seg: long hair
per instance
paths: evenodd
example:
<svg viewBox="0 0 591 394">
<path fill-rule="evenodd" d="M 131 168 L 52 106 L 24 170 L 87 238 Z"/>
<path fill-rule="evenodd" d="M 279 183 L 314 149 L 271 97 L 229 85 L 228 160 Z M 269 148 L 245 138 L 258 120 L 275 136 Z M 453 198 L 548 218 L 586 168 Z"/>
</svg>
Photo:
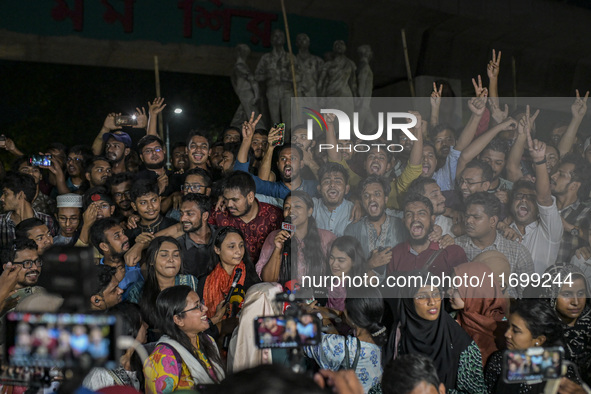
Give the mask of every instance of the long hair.
<svg viewBox="0 0 591 394">
<path fill-rule="evenodd" d="M 563 330 L 562 323 L 558 316 L 557 312 L 543 299 L 519 299 L 511 308 L 511 314 L 517 314 L 523 319 L 533 338 L 543 335 L 547 338 L 543 346 L 562 346 Z"/>
<path fill-rule="evenodd" d="M 108 309 L 108 313 L 116 314 L 119 322 L 121 322 L 121 331 L 122 335 L 126 335 L 135 339 L 144 321 L 141 314 L 140 308 L 137 304 L 126 301 L 124 301 Z M 140 390 L 143 391 L 145 382 L 144 378 L 142 362 L 137 352 L 134 351 L 131 357 L 130 362 L 133 371 L 136 371 L 136 377 L 140 384 Z"/>
<path fill-rule="evenodd" d="M 239 229 L 229 226 L 219 227 L 213 235 L 213 244 L 214 248 L 211 249 L 212 256 L 207 270 L 208 274 L 212 272 L 217 265 L 221 263 L 220 256 L 215 251 L 215 247 L 221 250 L 223 241 L 224 241 L 228 234 L 233 233 L 238 234 L 244 242 L 244 255 L 242 259 L 245 265 L 246 270 L 245 283 L 245 290 L 253 284 L 260 282 L 260 279 L 257 274 L 254 266 L 250 258 L 244 235 Z"/>
<path fill-rule="evenodd" d="M 177 246 L 181 253 L 181 248 L 177 240 L 168 236 L 161 236 L 153 239 L 150 243 L 147 250 L 146 255 L 147 275 L 142 290 L 139 304 L 143 319 L 146 321 L 151 328 L 156 326 L 156 318 L 153 313 L 157 298 L 160 293 L 160 288 L 157 279 L 155 265 L 157 254 L 164 242 L 169 242 Z M 182 265 L 182 254 L 181 256 L 181 267 Z"/>
<path fill-rule="evenodd" d="M 336 248 L 347 255 L 352 261 L 351 269 L 348 275 L 351 276 L 363 275 L 367 270 L 367 260 L 360 242 L 355 238 L 351 236 L 342 236 L 333 241 L 326 260 L 330 272 L 330 266 L 328 262 L 330 259 L 330 254 L 333 249 Z"/>
<path fill-rule="evenodd" d="M 306 275 L 322 275 L 326 269 L 325 262 L 326 256 L 322 249 L 321 241 L 316 221 L 312 215 L 308 219 L 308 230 L 306 235 L 302 241 L 305 245 L 303 253 L 306 270 Z M 291 192 L 292 202 L 292 206 L 294 198 L 302 200 L 308 209 L 314 209 L 314 203 L 311 197 L 305 192 L 296 190 Z M 292 266 L 297 267 L 297 253 L 294 252 L 292 258 Z"/>
<path fill-rule="evenodd" d="M 205 370 L 207 370 L 205 363 L 200 359 L 189 338 L 174 322 L 174 315 L 184 319 L 185 313 L 180 313 L 187 308 L 186 298 L 192 290 L 191 287 L 184 285 L 170 287 L 164 290 L 158 295 L 156 302 L 156 309 L 158 328 L 165 334 L 182 345 L 187 350 L 192 354 Z M 200 350 L 207 358 L 207 359 L 221 367 L 223 365 L 219 356 L 216 350 L 216 345 L 203 331 L 198 334 Z M 216 368 L 214 368 L 218 381 L 222 380 L 222 377 L 218 376 Z"/>
<path fill-rule="evenodd" d="M 361 328 L 365 329 L 371 334 L 372 338 L 376 344 L 381 347 L 385 344 L 388 338 L 387 332 L 385 326 L 381 323 L 384 313 L 384 304 L 382 296 L 378 288 L 368 287 L 366 288 L 354 288 L 349 291 L 345 303 L 345 307 L 348 316 L 352 323 Z"/>
</svg>

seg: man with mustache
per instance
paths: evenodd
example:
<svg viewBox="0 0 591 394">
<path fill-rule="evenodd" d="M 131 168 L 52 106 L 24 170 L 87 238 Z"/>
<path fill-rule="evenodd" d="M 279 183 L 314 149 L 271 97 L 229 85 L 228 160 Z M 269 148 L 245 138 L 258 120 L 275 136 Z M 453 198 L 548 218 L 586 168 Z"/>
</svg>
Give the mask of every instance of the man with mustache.
<svg viewBox="0 0 591 394">
<path fill-rule="evenodd" d="M 43 263 L 38 254 L 37 249 L 37 244 L 33 240 L 26 238 L 19 238 L 14 241 L 9 248 L 4 249 L 2 253 L 3 270 L 17 269 L 16 284 L 14 288 L 15 292 L 5 299 L 4 308 L 9 308 L 1 312 L 8 312 L 12 310 L 27 297 L 33 294 L 44 290 L 42 287 L 36 286 L 42 270 Z"/>
<path fill-rule="evenodd" d="M 280 181 L 276 182 L 265 181 L 258 177 L 253 175 L 255 181 L 257 193 L 282 199 L 293 190 L 302 190 L 312 196 L 317 195 L 317 187 L 318 183 L 314 180 L 309 180 L 301 178 L 301 172 L 304 166 L 302 150 L 296 145 L 287 143 L 280 147 L 277 164 L 277 167 L 280 173 Z M 244 137 L 234 165 L 234 170 L 248 172 L 249 166 L 248 151 L 253 139 L 254 129 L 258 120 L 254 121 L 254 113 L 249 122 L 245 122 L 243 129 Z M 268 147 L 264 157 L 272 158 L 274 147 L 272 141 L 269 141 Z M 264 160 L 259 172 L 260 174 L 265 166 Z M 273 128 L 270 133 L 270 139 L 274 138 Z M 271 160 L 266 165 L 270 168 Z"/>
<path fill-rule="evenodd" d="M 590 172 L 590 167 L 582 157 L 572 154 L 566 154 L 561 160 L 550 179 L 550 186 L 552 195 L 556 197 L 556 204 L 563 221 L 564 232 L 558 254 L 557 262 L 569 262 L 577 249 L 589 245 L 589 232 L 591 225 L 591 208 L 584 205 L 581 200 L 586 199 L 589 193 L 589 181 L 587 180 Z"/>
<path fill-rule="evenodd" d="M 124 171 L 123 173 L 115 174 L 111 177 L 106 185 L 114 202 L 116 207 L 115 214 L 120 220 L 125 220 L 133 214 L 133 208 L 131 207 L 130 192 L 134 178 L 133 174 Z"/>
<path fill-rule="evenodd" d="M 468 261 L 464 250 L 456 245 L 451 245 L 441 249 L 438 243 L 429 240 L 429 235 L 433 229 L 435 218 L 431 201 L 426 197 L 419 194 L 408 194 L 404 203 L 404 224 L 410 236 L 408 241 L 398 244 L 392 251 L 392 258 L 387 268 L 387 272 L 421 270 L 430 259 L 437 253 L 432 261 L 428 270 L 435 275 L 443 273 L 450 273 L 453 267 Z"/>
<path fill-rule="evenodd" d="M 349 235 L 359 240 L 363 248 L 365 256 L 369 259 L 368 264 L 371 268 L 375 268 L 383 266 L 389 263 L 392 256 L 391 249 L 407 238 L 406 231 L 402 222 L 398 217 L 391 215 L 386 212 L 390 191 L 390 184 L 385 178 L 374 175 L 368 177 L 360 184 L 361 202 L 367 214 L 362 219 L 357 222 L 349 224 L 344 231 L 344 235 Z"/>
<path fill-rule="evenodd" d="M 33 240 L 37 244 L 38 248 L 37 250 L 39 255 L 43 255 L 45 251 L 51 247 L 54 243 L 54 239 L 46 224 L 38 218 L 30 218 L 25 220 L 24 220 L 16 226 L 15 232 L 16 238 L 27 238 Z"/>
<path fill-rule="evenodd" d="M 546 167 L 546 160 L 545 156 L 546 144 L 537 140 L 528 139 L 529 151 L 535 168 L 536 184 L 529 181 L 520 180 L 515 183 L 511 194 L 510 207 L 511 213 L 514 220 L 511 226 L 522 238 L 522 243 L 531 253 L 536 273 L 543 274 L 548 267 L 556 262 L 563 235 L 563 227 L 561 217 L 557 207 L 556 197 L 552 197 L 549 176 Z"/>
<path fill-rule="evenodd" d="M 126 292 L 123 295 L 123 301 L 127 296 L 127 291 L 133 283 L 143 279 L 139 265 L 131 266 L 126 265 L 123 259 L 124 254 L 130 249 L 130 242 L 118 220 L 110 217 L 101 219 L 95 222 L 92 226 L 90 232 L 90 237 L 92 245 L 104 256 L 100 259 L 99 264 L 106 265 L 120 269 L 119 267 L 124 267 L 125 271 L 125 275 L 119 284 L 119 288 Z"/>
<path fill-rule="evenodd" d="M 354 204 L 350 201 L 345 199 L 345 195 L 349 193 L 349 187 L 348 182 L 349 178 L 348 173 L 343 166 L 337 163 L 329 162 L 320 168 L 318 173 L 320 181 L 318 188 L 321 198 L 313 198 L 314 202 L 314 210 L 313 215 L 316 220 L 318 228 L 330 231 L 338 237 L 343 235 L 344 230 L 351 222 L 350 218 Z"/>
<path fill-rule="evenodd" d="M 441 189 L 434 178 L 419 177 L 419 178 L 412 182 L 408 190 L 408 194 L 419 194 L 429 199 L 433 207 L 433 215 L 435 215 L 435 220 L 434 224 L 440 226 L 442 229 L 442 236 L 449 235 L 455 237 L 452 231 L 453 223 L 451 218 L 444 215 L 446 208 L 445 204 L 446 200 L 445 196 L 441 193 Z"/>
<path fill-rule="evenodd" d="M 251 149 L 253 158 L 253 162 L 251 165 L 251 171 L 254 175 L 258 175 L 257 174 L 263 158 L 268 148 L 268 132 L 263 129 L 255 129 L 251 144 Z"/>
<path fill-rule="evenodd" d="M 118 174 L 126 171 L 125 160 L 131 151 L 132 141 L 130 137 L 127 133 L 120 130 L 116 130 L 105 134 L 102 137 L 105 143 L 104 148 L 104 155 L 109 161 L 112 167 L 112 174 Z"/>
<path fill-rule="evenodd" d="M 186 142 L 178 142 L 173 145 L 171 157 L 173 170 L 176 173 L 182 174 L 189 168 L 189 164 L 186 149 Z"/>
<path fill-rule="evenodd" d="M 529 276 L 534 272 L 534 266 L 531 254 L 527 248 L 518 242 L 506 239 L 497 229 L 501 208 L 501 204 L 497 197 L 490 193 L 484 191 L 472 194 L 466 200 L 465 216 L 464 223 L 467 234 L 456 238 L 456 244 L 462 247 L 470 262 L 480 253 L 490 250 L 496 250 L 508 257 L 511 268 L 511 272 L 519 277 L 523 272 Z M 509 294 L 513 297 L 521 297 L 524 288 L 520 286 L 515 288 L 509 288 Z"/>
<path fill-rule="evenodd" d="M 120 283 L 124 277 L 125 271 L 124 267 L 122 266 L 113 267 L 105 265 L 98 265 L 92 272 L 94 283 L 90 284 L 94 290 L 90 300 L 90 308 L 93 310 L 106 310 L 116 305 L 122 301 L 124 291 L 119 287 Z"/>
<path fill-rule="evenodd" d="M 200 280 L 205 278 L 208 272 L 207 269 L 212 258 L 213 246 L 213 242 L 212 235 L 215 231 L 216 227 L 208 223 L 209 215 L 211 208 L 209 197 L 203 194 L 190 193 L 183 196 L 180 212 L 181 223 L 184 234 L 176 240 L 179 242 L 183 256 L 181 271 L 182 274 L 189 274 L 194 276 Z"/>
<path fill-rule="evenodd" d="M 111 165 L 107 159 L 103 157 L 99 156 L 95 156 L 87 163 L 85 173 L 86 180 L 88 181 L 91 188 L 99 186 L 104 186 L 107 181 L 111 176 L 112 172 Z"/>
</svg>

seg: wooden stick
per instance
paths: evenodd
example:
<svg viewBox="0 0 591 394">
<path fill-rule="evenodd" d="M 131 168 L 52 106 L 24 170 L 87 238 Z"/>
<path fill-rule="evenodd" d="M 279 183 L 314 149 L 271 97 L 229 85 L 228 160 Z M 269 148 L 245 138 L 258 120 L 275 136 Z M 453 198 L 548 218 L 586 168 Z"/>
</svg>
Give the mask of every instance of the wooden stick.
<svg viewBox="0 0 591 394">
<path fill-rule="evenodd" d="M 159 72 L 159 68 L 158 57 L 156 54 L 154 57 L 155 85 L 156 89 L 156 97 L 161 97 L 160 83 Z M 164 140 L 163 131 L 163 116 L 161 111 L 158 115 L 158 132 L 161 139 Z"/>
<path fill-rule="evenodd" d="M 514 110 L 517 106 L 517 89 L 516 70 L 516 61 L 514 56 L 512 56 L 512 69 L 513 87 L 513 91 L 514 99 L 513 108 Z"/>
<path fill-rule="evenodd" d="M 293 88 L 294 92 L 294 96 L 296 99 L 296 109 L 298 124 L 300 119 L 300 114 L 298 102 L 297 97 L 298 99 L 297 83 L 296 78 L 294 58 L 291 44 L 290 33 L 284 1 L 285 0 L 281 0 L 281 4 L 283 16 L 286 32 L 286 37 L 288 48 L 290 64 L 292 77 Z M 292 117 L 294 116 L 292 113 Z"/>
<path fill-rule="evenodd" d="M 413 97 L 415 97 L 415 91 L 410 65 L 407 44 L 405 32 L 405 29 L 401 29 L 402 41 L 405 59 L 407 77 L 409 84 L 411 95 Z"/>
</svg>

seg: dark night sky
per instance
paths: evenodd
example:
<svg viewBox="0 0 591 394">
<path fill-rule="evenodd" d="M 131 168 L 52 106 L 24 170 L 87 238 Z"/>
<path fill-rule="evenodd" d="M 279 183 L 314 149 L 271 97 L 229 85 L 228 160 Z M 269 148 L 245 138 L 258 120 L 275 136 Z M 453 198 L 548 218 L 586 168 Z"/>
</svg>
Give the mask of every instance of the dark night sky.
<svg viewBox="0 0 591 394">
<path fill-rule="evenodd" d="M 144 106 L 147 112 L 147 101 L 152 101 L 155 96 L 154 71 L 36 63 L 0 61 L 0 132 L 13 139 L 19 148 L 26 153 L 32 153 L 52 142 L 62 142 L 69 146 L 76 144 L 91 144 L 108 113 L 113 112 L 132 113 L 136 107 Z M 165 116 L 171 116 L 173 107 L 182 107 L 183 115 L 171 121 L 171 145 L 190 129 L 197 128 L 217 133 L 229 123 L 239 103 L 233 91 L 228 77 L 160 72 L 161 93 L 168 105 L 164 112 Z M 5 164 L 13 160 L 11 156 L 1 151 L 0 157 Z"/>
</svg>

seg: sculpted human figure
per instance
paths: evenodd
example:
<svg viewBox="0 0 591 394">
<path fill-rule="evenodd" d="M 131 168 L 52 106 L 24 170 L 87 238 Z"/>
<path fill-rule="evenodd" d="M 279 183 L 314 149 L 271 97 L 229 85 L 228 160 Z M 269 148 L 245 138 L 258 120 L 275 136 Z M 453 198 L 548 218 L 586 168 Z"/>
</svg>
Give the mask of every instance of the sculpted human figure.
<svg viewBox="0 0 591 394">
<path fill-rule="evenodd" d="M 336 40 L 333 45 L 333 50 L 334 58 L 324 64 L 321 72 L 320 85 L 320 91 L 323 97 L 354 97 L 357 93 L 357 88 L 356 67 L 353 61 L 345 56 L 346 46 L 343 40 Z M 342 110 L 348 113 L 352 113 L 354 108 L 353 100 L 343 100 Z"/>
<path fill-rule="evenodd" d="M 318 97 L 318 83 L 320 71 L 324 63 L 324 62 L 320 57 L 313 55 L 309 52 L 310 40 L 307 34 L 301 32 L 296 39 L 296 45 L 298 48 L 298 53 L 296 57 L 296 68 L 298 75 L 298 94 L 302 97 Z"/>
<path fill-rule="evenodd" d="M 240 101 L 240 105 L 234 118 L 232 124 L 240 124 L 247 119 L 247 115 L 253 112 L 260 113 L 258 106 L 258 102 L 260 97 L 259 89 L 259 85 L 246 62 L 251 52 L 249 47 L 244 44 L 238 44 L 235 50 L 236 61 L 231 77 L 231 82 L 234 90 Z"/>
<path fill-rule="evenodd" d="M 255 75 L 257 82 L 266 82 L 266 95 L 269 107 L 271 122 L 276 123 L 280 122 L 289 123 L 291 115 L 290 110 L 291 101 L 290 100 L 293 95 L 293 88 L 290 67 L 289 54 L 284 50 L 285 36 L 282 30 L 276 30 L 272 32 L 271 43 L 273 47 L 271 52 L 262 56 L 256 68 Z"/>
<path fill-rule="evenodd" d="M 370 67 L 369 62 L 373 56 L 373 53 L 369 45 L 360 45 L 357 50 L 359 57 L 359 66 L 357 70 L 357 94 L 358 98 L 357 103 L 357 111 L 359 112 L 360 126 L 369 131 L 374 131 L 377 127 L 376 121 L 374 116 L 371 112 L 371 100 L 373 88 L 373 73 Z"/>
</svg>

